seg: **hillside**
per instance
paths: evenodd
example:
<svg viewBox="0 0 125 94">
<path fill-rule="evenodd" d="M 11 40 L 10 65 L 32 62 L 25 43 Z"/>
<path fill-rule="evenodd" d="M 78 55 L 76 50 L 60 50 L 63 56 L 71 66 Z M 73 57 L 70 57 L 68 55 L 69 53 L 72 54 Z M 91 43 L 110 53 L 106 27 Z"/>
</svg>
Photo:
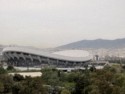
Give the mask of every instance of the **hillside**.
<svg viewBox="0 0 125 94">
<path fill-rule="evenodd" d="M 67 49 L 73 49 L 88 48 L 93 48 L 97 49 L 102 48 L 107 48 L 105 49 L 110 48 L 124 48 L 125 46 L 125 38 L 121 39 L 109 40 L 102 39 L 90 40 L 83 40 L 75 42 L 61 46 L 60 46 L 56 48 Z"/>
</svg>

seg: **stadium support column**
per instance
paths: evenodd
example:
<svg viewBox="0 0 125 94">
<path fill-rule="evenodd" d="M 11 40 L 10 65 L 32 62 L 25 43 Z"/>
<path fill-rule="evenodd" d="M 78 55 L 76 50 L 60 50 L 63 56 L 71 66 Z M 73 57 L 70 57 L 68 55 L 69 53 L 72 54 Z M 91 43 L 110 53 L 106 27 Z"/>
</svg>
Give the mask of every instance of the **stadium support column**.
<svg viewBox="0 0 125 94">
<path fill-rule="evenodd" d="M 57 58 L 56 62 L 57 60 L 57 68 L 59 64 L 59 60 Z"/>
<path fill-rule="evenodd" d="M 37 56 L 38 59 L 41 64 L 41 60 L 40 56 Z"/>
<path fill-rule="evenodd" d="M 27 70 L 29 71 L 29 62 L 27 60 L 25 61 L 27 66 Z"/>
<path fill-rule="evenodd" d="M 27 70 L 29 70 L 29 66 L 30 60 L 27 59 L 29 58 L 25 58 L 25 62 L 26 64 Z"/>
<path fill-rule="evenodd" d="M 51 59 L 47 58 L 48 64 L 50 67 L 50 60 Z"/>
<path fill-rule="evenodd" d="M 20 54 L 23 59 L 26 60 L 26 59 L 23 53 Z"/>
<path fill-rule="evenodd" d="M 65 61 L 65 67 L 68 67 L 68 61 Z"/>
<path fill-rule="evenodd" d="M 76 62 L 74 60 L 73 65 L 74 68 L 76 66 Z"/>
<path fill-rule="evenodd" d="M 7 64 L 8 64 L 9 60 L 11 59 L 7 53 L 6 52 L 3 56 L 3 57 Z"/>
</svg>

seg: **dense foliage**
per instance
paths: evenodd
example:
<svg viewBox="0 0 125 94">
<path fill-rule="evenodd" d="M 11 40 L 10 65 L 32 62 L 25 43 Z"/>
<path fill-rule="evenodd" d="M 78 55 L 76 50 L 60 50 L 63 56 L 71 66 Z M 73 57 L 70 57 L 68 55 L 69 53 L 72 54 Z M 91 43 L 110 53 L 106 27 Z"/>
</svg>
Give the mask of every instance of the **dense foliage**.
<svg viewBox="0 0 125 94">
<path fill-rule="evenodd" d="M 7 74 L 7 71 L 9 70 L 6 70 L 1 67 L 0 70 L 0 94 L 125 94 L 125 72 L 124 68 L 121 68 L 121 66 L 113 66 L 111 67 L 105 67 L 105 68 L 101 70 L 97 70 L 94 68 L 90 68 L 89 71 L 86 67 L 86 70 L 77 70 L 70 72 L 66 72 L 60 71 L 55 69 L 47 68 L 41 70 L 42 74 L 42 76 L 40 77 L 33 77 L 35 78 L 29 77 L 24 77 L 18 74 L 16 74 L 13 76 Z M 9 71 L 10 73 L 10 70 Z"/>
<path fill-rule="evenodd" d="M 25 77 L 25 78 L 22 76 L 18 74 L 15 74 L 14 76 L 7 74 L 8 70 L 9 72 L 11 71 L 7 69 L 6 71 L 5 69 L 1 67 L 0 70 L 0 94 L 46 94 L 45 91 L 45 89 L 43 87 L 43 83 L 41 77 L 33 77 L 35 78 L 29 77 Z"/>
<path fill-rule="evenodd" d="M 95 68 L 91 68 L 90 70 L 87 69 L 83 71 L 81 70 L 79 70 L 71 72 L 64 72 L 53 69 L 43 69 L 42 71 L 43 75 L 42 78 L 44 82 L 44 84 L 50 85 L 57 93 L 52 93 L 55 94 L 63 94 L 65 93 L 63 92 L 68 92 L 64 94 L 124 94 L 125 94 L 125 70 L 119 66 L 116 66 L 112 67 L 105 67 L 104 69 L 100 70 L 96 70 Z M 61 87 L 61 91 L 59 88 L 56 87 Z M 51 90 L 48 92 L 52 92 Z"/>
</svg>

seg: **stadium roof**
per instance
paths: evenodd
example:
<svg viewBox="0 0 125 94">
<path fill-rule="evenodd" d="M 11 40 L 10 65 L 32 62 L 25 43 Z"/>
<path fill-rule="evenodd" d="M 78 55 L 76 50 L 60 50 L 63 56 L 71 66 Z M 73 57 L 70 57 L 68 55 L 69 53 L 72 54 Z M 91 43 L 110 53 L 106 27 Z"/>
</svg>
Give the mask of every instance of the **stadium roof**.
<svg viewBox="0 0 125 94">
<path fill-rule="evenodd" d="M 31 54 L 39 56 L 48 57 L 49 58 L 62 60 L 73 61 L 79 62 L 80 61 L 88 61 L 92 59 L 92 58 L 89 53 L 89 52 L 81 50 L 70 50 L 58 51 L 53 53 L 47 52 L 37 49 L 30 48 L 26 47 L 7 47 L 5 48 L 4 48 L 2 52 L 3 54 L 7 52 L 19 52 Z"/>
</svg>

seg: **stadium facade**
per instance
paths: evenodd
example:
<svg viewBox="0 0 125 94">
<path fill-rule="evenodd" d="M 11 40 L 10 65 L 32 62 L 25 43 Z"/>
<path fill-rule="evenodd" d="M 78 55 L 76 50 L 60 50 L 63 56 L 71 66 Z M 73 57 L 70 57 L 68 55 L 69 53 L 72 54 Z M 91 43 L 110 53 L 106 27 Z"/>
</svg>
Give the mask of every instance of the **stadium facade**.
<svg viewBox="0 0 125 94">
<path fill-rule="evenodd" d="M 7 47 L 3 49 L 2 53 L 8 65 L 11 65 L 24 67 L 28 66 L 35 67 L 33 66 L 38 67 L 46 66 L 63 67 L 73 67 L 80 66 L 80 67 L 84 66 L 85 63 L 91 61 L 92 59 L 92 58 L 88 52 L 87 51 L 79 50 L 69 50 L 54 52 L 53 53 L 45 51 L 39 49 L 24 47 Z"/>
</svg>

